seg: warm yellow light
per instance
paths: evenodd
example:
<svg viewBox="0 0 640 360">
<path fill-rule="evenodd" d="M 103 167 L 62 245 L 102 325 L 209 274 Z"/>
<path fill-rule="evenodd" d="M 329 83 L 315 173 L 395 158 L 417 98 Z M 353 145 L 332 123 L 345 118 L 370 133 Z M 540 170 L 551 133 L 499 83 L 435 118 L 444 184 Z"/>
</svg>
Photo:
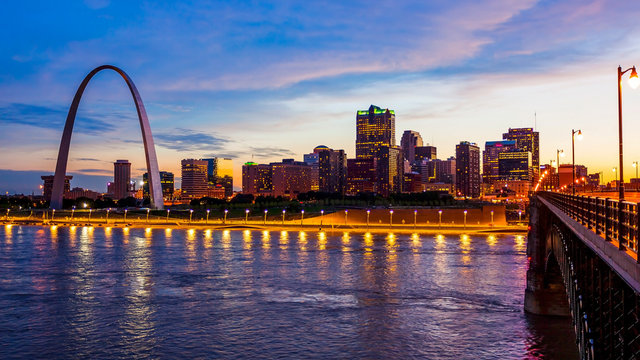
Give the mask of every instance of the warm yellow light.
<svg viewBox="0 0 640 360">
<path fill-rule="evenodd" d="M 638 87 L 640 84 L 640 80 L 636 71 L 635 67 L 633 67 L 631 72 L 630 77 L 628 81 L 631 88 L 634 89 L 638 88 Z"/>
<path fill-rule="evenodd" d="M 583 137 L 582 134 L 581 130 L 578 130 L 577 134 L 577 138 L 578 140 L 582 140 Z"/>
</svg>

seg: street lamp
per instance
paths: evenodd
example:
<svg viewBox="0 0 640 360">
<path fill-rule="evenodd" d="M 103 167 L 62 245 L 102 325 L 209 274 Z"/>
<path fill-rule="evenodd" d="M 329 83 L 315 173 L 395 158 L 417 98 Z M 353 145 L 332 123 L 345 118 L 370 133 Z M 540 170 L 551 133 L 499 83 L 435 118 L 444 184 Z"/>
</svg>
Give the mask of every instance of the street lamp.
<svg viewBox="0 0 640 360">
<path fill-rule="evenodd" d="M 633 164 L 632 164 L 636 171 L 636 179 L 639 179 L 638 178 L 638 170 L 639 166 L 638 161 L 634 161 Z M 635 180 L 637 181 L 639 180 L 637 180 Z"/>
<path fill-rule="evenodd" d="M 439 217 L 439 227 L 441 227 L 442 221 L 442 210 L 440 210 L 438 211 Z"/>
<path fill-rule="evenodd" d="M 414 229 L 416 228 L 417 224 L 417 210 L 414 210 Z"/>
<path fill-rule="evenodd" d="M 248 219 L 249 209 L 246 209 L 245 212 L 245 222 L 244 222 L 246 226 Z"/>
<path fill-rule="evenodd" d="M 638 77 L 635 66 L 623 71 L 619 65 L 617 74 L 618 88 L 618 109 L 619 117 L 618 121 L 619 129 L 619 161 L 620 173 L 619 180 L 620 178 L 619 187 L 619 200 L 622 201 L 625 199 L 623 182 L 624 180 L 623 173 L 623 144 L 622 121 L 622 77 L 626 72 L 631 71 L 629 78 L 629 84 L 632 89 L 636 89 L 640 84 L 640 80 Z M 623 207 L 620 205 L 620 218 L 622 218 Z M 622 248 L 622 242 L 620 242 L 620 248 Z"/>
<path fill-rule="evenodd" d="M 6 211 L 6 218 L 8 221 L 9 218 L 9 214 L 10 210 L 9 207 Z M 53 217 L 52 218 L 53 220 Z"/>
<path fill-rule="evenodd" d="M 578 140 L 582 140 L 582 134 L 581 130 L 573 130 L 572 128 L 572 194 L 575 195 L 575 139 L 577 135 Z"/>
<path fill-rule="evenodd" d="M 226 224 L 226 222 L 228 211 L 226 208 L 224 211 L 224 217 L 223 224 Z"/>
<path fill-rule="evenodd" d="M 192 219 L 193 209 L 190 209 L 189 224 L 191 224 Z"/>
<path fill-rule="evenodd" d="M 106 222 L 104 223 L 108 224 L 108 219 L 110 211 L 110 208 L 107 209 L 106 218 Z"/>
<path fill-rule="evenodd" d="M 266 208 L 264 211 L 264 219 L 263 224 L 266 225 L 266 222 L 268 210 Z"/>
<path fill-rule="evenodd" d="M 368 230 L 369 226 L 370 212 L 371 212 L 368 208 L 367 213 L 367 228 Z"/>
<path fill-rule="evenodd" d="M 127 211 L 129 210 L 125 209 L 124 212 L 124 217 L 123 217 L 125 224 L 126 222 Z"/>
<path fill-rule="evenodd" d="M 74 218 L 74 214 L 76 206 L 74 205 L 72 208 L 72 213 L 71 220 L 75 219 Z"/>
<path fill-rule="evenodd" d="M 304 214 L 305 212 L 303 208 L 301 211 L 301 227 L 303 224 Z"/>
<path fill-rule="evenodd" d="M 347 223 L 348 210 L 346 210 L 344 211 L 345 215 L 345 225 L 346 227 Z"/>
<path fill-rule="evenodd" d="M 518 211 L 519 217 L 519 222 L 521 222 L 521 218 L 522 212 L 521 210 Z"/>
<path fill-rule="evenodd" d="M 320 228 L 322 228 L 323 222 L 323 220 L 324 210 L 321 210 L 321 215 Z"/>
<path fill-rule="evenodd" d="M 493 226 L 494 220 L 494 212 L 492 209 L 490 213 L 491 215 L 491 226 Z"/>
<path fill-rule="evenodd" d="M 466 229 L 466 224 L 467 210 L 464 210 L 464 226 Z"/>
<path fill-rule="evenodd" d="M 91 219 L 92 209 L 90 207 L 89 212 L 89 216 L 88 220 L 90 223 Z"/>
<path fill-rule="evenodd" d="M 149 223 L 149 219 L 150 209 L 147 209 L 146 222 Z"/>
<path fill-rule="evenodd" d="M 285 216 L 286 212 L 286 209 L 283 209 L 282 212 L 282 225 L 284 225 Z"/>
<path fill-rule="evenodd" d="M 53 222 L 55 214 L 55 209 L 53 209 L 52 212 L 52 217 L 51 219 Z M 8 220 L 9 209 L 7 209 L 7 218 Z"/>
<path fill-rule="evenodd" d="M 614 172 L 615 181 L 618 182 L 617 169 L 617 167 L 613 167 L 612 171 Z"/>
<path fill-rule="evenodd" d="M 390 217 L 390 227 L 392 227 L 392 220 L 393 212 L 395 211 L 391 210 L 389 211 Z"/>
<path fill-rule="evenodd" d="M 210 213 L 210 209 L 207 209 L 206 212 L 206 220 L 205 224 L 208 224 L 208 221 Z"/>
<path fill-rule="evenodd" d="M 170 209 L 167 209 L 166 221 L 168 222 L 169 221 Z"/>
</svg>

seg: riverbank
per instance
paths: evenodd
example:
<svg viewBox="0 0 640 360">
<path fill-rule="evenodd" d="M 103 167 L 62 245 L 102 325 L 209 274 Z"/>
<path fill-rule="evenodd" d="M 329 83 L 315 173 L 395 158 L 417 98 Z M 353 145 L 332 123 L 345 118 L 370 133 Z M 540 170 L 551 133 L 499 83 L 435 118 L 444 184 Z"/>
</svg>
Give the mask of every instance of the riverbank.
<svg viewBox="0 0 640 360">
<path fill-rule="evenodd" d="M 8 220 L 0 221 L 0 224 L 6 225 L 86 227 L 135 228 L 201 230 L 245 230 L 268 231 L 313 231 L 336 232 L 373 233 L 408 233 L 431 234 L 476 234 L 491 233 L 495 234 L 506 233 L 510 234 L 517 233 L 526 233 L 528 229 L 527 225 L 503 225 L 499 226 L 483 225 L 441 225 L 436 224 L 416 225 L 390 225 L 373 224 L 368 226 L 359 224 L 302 224 L 298 221 L 272 222 L 257 222 L 237 220 L 228 221 L 226 224 L 221 222 L 163 222 L 151 221 L 107 222 L 102 219 L 97 221 L 90 221 L 86 219 L 64 220 L 43 220 L 12 218 Z"/>
</svg>

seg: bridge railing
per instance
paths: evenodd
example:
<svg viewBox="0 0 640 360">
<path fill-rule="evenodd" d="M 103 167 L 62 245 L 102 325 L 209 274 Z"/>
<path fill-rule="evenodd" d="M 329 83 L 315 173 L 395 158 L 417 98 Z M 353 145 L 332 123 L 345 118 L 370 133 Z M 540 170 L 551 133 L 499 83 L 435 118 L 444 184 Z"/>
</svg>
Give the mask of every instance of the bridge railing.
<svg viewBox="0 0 640 360">
<path fill-rule="evenodd" d="M 636 203 L 612 199 L 552 192 L 538 192 L 539 196 L 551 202 L 555 206 L 586 227 L 602 237 L 607 241 L 617 241 L 620 250 L 629 250 L 636 254 L 637 262 L 640 263 L 640 256 L 637 256 L 640 236 L 640 203 Z"/>
</svg>

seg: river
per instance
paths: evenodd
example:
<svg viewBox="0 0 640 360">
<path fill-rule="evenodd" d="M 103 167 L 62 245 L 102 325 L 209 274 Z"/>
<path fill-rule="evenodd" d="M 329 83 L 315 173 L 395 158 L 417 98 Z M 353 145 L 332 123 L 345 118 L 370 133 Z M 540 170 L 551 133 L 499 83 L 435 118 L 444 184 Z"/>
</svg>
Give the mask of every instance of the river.
<svg viewBox="0 0 640 360">
<path fill-rule="evenodd" d="M 523 297 L 527 270 L 526 237 L 519 235 L 443 235 L 184 230 L 30 226 L 0 226 L 0 358 L 94 359 L 171 358 L 331 359 L 577 359 L 570 319 L 540 318 L 523 313 Z"/>
</svg>

